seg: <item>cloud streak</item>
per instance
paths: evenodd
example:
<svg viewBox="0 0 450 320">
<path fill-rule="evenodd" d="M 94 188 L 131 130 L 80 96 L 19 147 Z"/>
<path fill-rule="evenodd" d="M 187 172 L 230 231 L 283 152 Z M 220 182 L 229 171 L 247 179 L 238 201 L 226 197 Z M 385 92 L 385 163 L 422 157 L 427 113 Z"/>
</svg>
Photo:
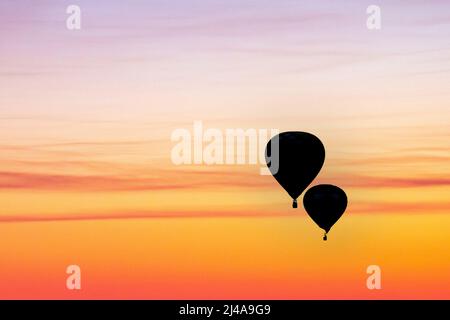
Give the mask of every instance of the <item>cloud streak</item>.
<svg viewBox="0 0 450 320">
<path fill-rule="evenodd" d="M 298 217 L 307 218 L 304 211 L 300 208 L 301 216 L 297 211 L 257 210 L 207 211 L 209 210 L 187 211 L 133 211 L 111 212 L 98 213 L 58 214 L 22 214 L 6 215 L 0 216 L 0 223 L 15 223 L 81 221 L 110 220 L 158 219 L 221 218 L 245 218 Z M 367 202 L 354 202 L 348 207 L 347 214 L 446 214 L 450 209 L 450 202 L 435 203 L 377 202 L 379 203 Z"/>
<path fill-rule="evenodd" d="M 357 202 L 352 204 L 349 208 L 349 212 L 353 213 L 362 214 L 392 214 L 396 213 L 407 214 L 421 214 L 442 213 L 447 214 L 450 210 L 450 202 L 429 203 L 421 203 L 413 202 L 409 203 L 405 202 L 376 202 Z"/>
<path fill-rule="evenodd" d="M 175 170 L 158 170 L 158 176 L 149 177 L 147 172 L 141 175 L 72 175 L 17 172 L 0 172 L 0 189 L 7 190 L 21 189 L 42 190 L 59 190 L 88 192 L 97 191 L 147 191 L 192 189 L 217 187 L 232 188 L 238 187 L 243 188 L 280 188 L 270 176 L 260 176 L 256 166 L 254 172 L 249 172 L 240 170 L 232 171 Z M 338 176 L 322 177 L 317 181 L 325 183 L 332 183 L 349 188 L 413 188 L 450 186 L 450 177 L 442 176 L 428 176 L 407 178 L 403 177 L 381 177 L 343 174 Z"/>
<path fill-rule="evenodd" d="M 199 211 L 195 212 L 183 211 L 176 211 L 160 212 L 162 211 L 121 212 L 113 213 L 113 212 L 101 214 L 97 213 L 91 214 L 82 213 L 78 214 L 38 215 L 20 214 L 0 216 L 0 223 L 43 222 L 70 221 L 112 220 L 122 220 L 145 219 L 164 219 L 187 218 L 226 218 L 237 217 L 248 218 L 281 217 L 294 216 L 295 213 L 263 211 L 249 211 Z"/>
<path fill-rule="evenodd" d="M 346 187 L 353 188 L 411 188 L 434 187 L 438 187 L 442 186 L 445 187 L 450 186 L 450 176 L 442 176 L 438 177 L 433 175 L 420 177 L 381 177 L 358 175 L 344 175 L 321 179 Z"/>
<path fill-rule="evenodd" d="M 233 172 L 216 171 L 186 170 L 159 170 L 157 177 L 148 177 L 148 171 L 144 174 L 131 176 L 107 175 L 75 175 L 47 174 L 20 172 L 0 172 L 0 189 L 7 189 L 57 190 L 82 191 L 90 192 L 93 191 L 151 191 L 185 189 L 195 189 L 205 187 L 245 187 L 254 188 L 268 186 L 273 182 L 268 179 L 263 179 L 255 168 L 255 174 L 247 173 L 239 171 Z"/>
</svg>

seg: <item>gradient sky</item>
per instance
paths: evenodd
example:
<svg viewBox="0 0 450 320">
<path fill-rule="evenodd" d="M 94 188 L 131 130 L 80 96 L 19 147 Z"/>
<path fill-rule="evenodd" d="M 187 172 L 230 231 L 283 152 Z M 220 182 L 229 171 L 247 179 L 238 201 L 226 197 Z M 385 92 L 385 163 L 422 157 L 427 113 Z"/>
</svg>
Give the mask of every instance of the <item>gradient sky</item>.
<svg viewBox="0 0 450 320">
<path fill-rule="evenodd" d="M 450 298 L 450 198 L 450 98 L 450 3 L 446 1 L 376 1 L 382 11 L 382 30 L 371 31 L 366 28 L 366 9 L 373 1 L 174 0 L 170 1 L 2 1 L 0 10 L 0 298 L 334 298 Z M 326 164 L 315 183 L 333 183 L 345 189 L 351 202 L 345 215 L 333 229 L 327 243 L 322 242 L 322 231 L 309 219 L 303 209 L 291 210 L 288 196 L 272 177 L 259 175 L 259 166 L 174 166 L 170 159 L 172 131 L 179 128 L 192 129 L 194 120 L 201 120 L 206 128 L 245 128 L 311 131 L 322 139 L 327 151 Z M 79 293 L 65 290 L 65 267 L 75 263 L 81 266 L 84 287 Z M 367 265 L 378 264 L 383 271 L 382 290 L 372 292 L 365 287 Z M 82 9 L 82 30 L 66 30 L 66 6 L 77 3 Z"/>
</svg>

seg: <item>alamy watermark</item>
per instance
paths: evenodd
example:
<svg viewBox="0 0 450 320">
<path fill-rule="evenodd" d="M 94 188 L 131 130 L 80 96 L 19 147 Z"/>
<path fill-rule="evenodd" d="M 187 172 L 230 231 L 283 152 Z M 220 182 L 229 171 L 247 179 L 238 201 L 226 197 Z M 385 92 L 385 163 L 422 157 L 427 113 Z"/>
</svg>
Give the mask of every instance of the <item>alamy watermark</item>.
<svg viewBox="0 0 450 320">
<path fill-rule="evenodd" d="M 375 5 L 371 5 L 367 7 L 366 12 L 369 16 L 368 16 L 366 21 L 366 25 L 369 30 L 380 30 L 381 28 L 381 9 L 379 6 Z"/>
<path fill-rule="evenodd" d="M 81 28 L 81 8 L 77 5 L 69 5 L 66 9 L 66 13 L 69 15 L 66 20 L 66 26 L 68 30 L 80 30 Z"/>
<path fill-rule="evenodd" d="M 381 268 L 377 265 L 369 265 L 366 270 L 367 274 L 371 275 L 367 278 L 366 285 L 369 290 L 380 290 L 381 288 Z"/>
<path fill-rule="evenodd" d="M 66 269 L 66 273 L 69 275 L 66 280 L 66 288 L 69 290 L 81 290 L 81 268 L 77 265 L 69 265 Z"/>
<path fill-rule="evenodd" d="M 278 170 L 278 151 L 279 149 L 277 136 L 280 130 L 275 129 L 256 129 L 252 128 L 246 129 L 239 128 L 222 130 L 217 128 L 204 128 L 202 121 L 194 121 L 192 130 L 181 128 L 174 130 L 171 135 L 171 141 L 176 142 L 171 151 L 171 159 L 173 164 L 178 165 L 257 165 L 261 165 L 260 172 L 261 175 L 270 175 Z M 266 145 L 271 140 L 271 152 L 266 161 Z M 266 167 L 268 161 L 270 170 Z"/>
</svg>

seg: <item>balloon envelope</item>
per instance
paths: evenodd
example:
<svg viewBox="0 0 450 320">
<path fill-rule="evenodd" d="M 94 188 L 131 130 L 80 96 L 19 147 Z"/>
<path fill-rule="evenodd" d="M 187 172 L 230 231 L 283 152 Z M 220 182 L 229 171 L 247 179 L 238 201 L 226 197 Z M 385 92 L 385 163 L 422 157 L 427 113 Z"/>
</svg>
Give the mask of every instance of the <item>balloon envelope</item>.
<svg viewBox="0 0 450 320">
<path fill-rule="evenodd" d="M 273 176 L 294 200 L 294 209 L 296 206 L 296 200 L 314 179 L 320 171 L 323 165 L 325 157 L 325 150 L 323 145 L 319 138 L 309 133 L 303 132 L 283 132 L 271 139 L 266 146 L 266 162 Z"/>
<path fill-rule="evenodd" d="M 346 210 L 348 200 L 345 192 L 337 186 L 324 184 L 322 185 L 318 185 L 311 188 L 305 193 L 303 200 L 304 207 L 308 214 L 318 226 L 328 232 L 335 223 L 336 223 Z"/>
</svg>

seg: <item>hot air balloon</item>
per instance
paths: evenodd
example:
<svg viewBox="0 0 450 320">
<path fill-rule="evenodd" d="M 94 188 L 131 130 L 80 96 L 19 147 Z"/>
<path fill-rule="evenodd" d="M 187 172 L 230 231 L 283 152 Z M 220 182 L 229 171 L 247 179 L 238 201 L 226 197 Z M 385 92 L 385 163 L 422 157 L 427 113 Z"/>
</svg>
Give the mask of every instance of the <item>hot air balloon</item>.
<svg viewBox="0 0 450 320">
<path fill-rule="evenodd" d="M 297 199 L 319 173 L 323 165 L 325 157 L 325 150 L 323 145 L 319 138 L 309 133 L 303 132 L 284 132 L 273 137 L 268 143 L 266 147 L 266 162 L 269 169 L 274 177 L 293 199 L 293 208 L 297 208 Z"/>
<path fill-rule="evenodd" d="M 336 186 L 327 184 L 320 185 L 317 185 L 309 189 L 305 194 L 303 200 L 304 207 L 308 214 L 319 227 L 325 230 L 325 234 L 323 240 L 327 240 L 327 234 L 333 226 L 345 212 L 348 202 L 346 194 L 343 190 Z"/>
</svg>

